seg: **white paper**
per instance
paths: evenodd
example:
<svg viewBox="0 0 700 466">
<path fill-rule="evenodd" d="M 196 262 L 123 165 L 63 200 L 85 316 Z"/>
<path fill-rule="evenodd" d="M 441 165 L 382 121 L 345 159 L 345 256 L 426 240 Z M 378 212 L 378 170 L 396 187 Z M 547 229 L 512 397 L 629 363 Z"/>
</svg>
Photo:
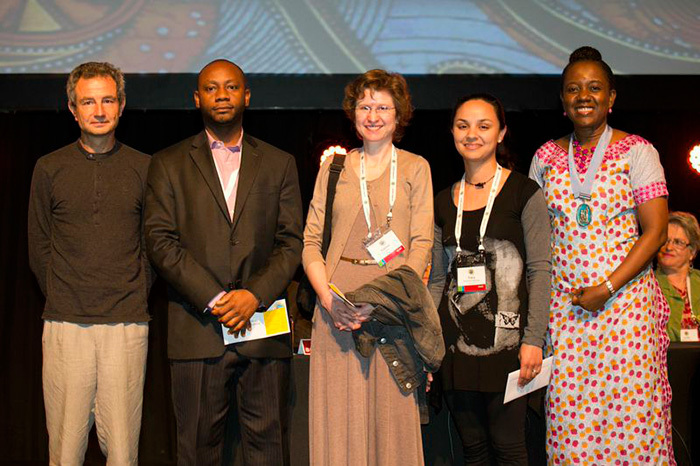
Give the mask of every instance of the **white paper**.
<svg viewBox="0 0 700 466">
<path fill-rule="evenodd" d="M 222 324 L 223 341 L 225 345 L 247 341 L 261 339 L 283 334 L 290 332 L 288 312 L 285 299 L 276 300 L 265 312 L 255 312 L 249 321 L 251 325 L 251 329 L 246 331 L 244 337 L 240 332 L 238 338 L 228 333 L 229 329 Z M 269 312 L 273 312 L 279 314 L 275 320 L 275 329 L 268 329 L 265 322 L 265 315 Z"/>
<path fill-rule="evenodd" d="M 518 381 L 520 374 L 520 370 L 511 372 L 508 376 L 505 392 L 504 400 L 504 404 L 515 399 L 548 385 L 551 377 L 553 357 L 550 356 L 542 361 L 542 366 L 540 372 L 527 384 L 521 387 L 518 385 Z"/>
</svg>

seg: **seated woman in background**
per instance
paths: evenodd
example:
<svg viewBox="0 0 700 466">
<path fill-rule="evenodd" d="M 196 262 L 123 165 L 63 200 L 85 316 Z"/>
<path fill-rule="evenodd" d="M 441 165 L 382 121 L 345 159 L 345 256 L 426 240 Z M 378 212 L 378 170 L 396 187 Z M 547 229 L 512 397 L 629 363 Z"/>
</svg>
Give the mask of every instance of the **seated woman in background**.
<svg viewBox="0 0 700 466">
<path fill-rule="evenodd" d="M 672 342 L 684 341 L 695 342 L 699 341 L 698 329 L 700 320 L 700 273 L 692 267 L 693 262 L 700 246 L 700 227 L 697 220 L 692 214 L 684 212 L 673 212 L 669 214 L 668 235 L 667 242 L 660 249 L 657 256 L 658 266 L 656 272 L 656 276 L 669 305 L 671 312 L 667 327 L 667 332 Z"/>
</svg>

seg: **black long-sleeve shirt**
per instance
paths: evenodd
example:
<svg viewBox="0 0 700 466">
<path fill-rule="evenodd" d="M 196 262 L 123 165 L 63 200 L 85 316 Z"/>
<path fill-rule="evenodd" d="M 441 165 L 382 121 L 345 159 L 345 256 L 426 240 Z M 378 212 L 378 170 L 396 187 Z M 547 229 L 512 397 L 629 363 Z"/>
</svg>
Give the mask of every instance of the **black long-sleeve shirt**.
<svg viewBox="0 0 700 466">
<path fill-rule="evenodd" d="M 519 368 L 518 354 L 521 343 L 543 348 L 549 320 L 551 281 L 550 224 L 544 195 L 537 184 L 520 173 L 511 172 L 494 201 L 483 243 L 487 258 L 485 275 L 487 290 L 473 293 L 458 292 L 454 259 L 456 255 L 455 227 L 457 212 L 450 187 L 440 192 L 435 198 L 435 240 L 433 252 L 433 263 L 429 285 L 441 319 L 446 351 L 440 371 L 443 388 L 447 390 L 470 390 L 488 392 L 499 392 L 505 389 L 508 373 Z M 485 208 L 463 212 L 460 248 L 471 255 L 477 252 L 480 226 Z"/>
<path fill-rule="evenodd" d="M 148 322 L 147 297 L 151 281 L 151 269 L 146 257 L 143 230 L 143 202 L 150 157 L 118 142 L 112 150 L 103 154 L 88 154 L 77 141 L 41 158 L 35 166 L 32 180 L 28 216 L 29 261 L 32 269 L 46 298 L 43 319 L 93 324 L 97 323 Z"/>
</svg>

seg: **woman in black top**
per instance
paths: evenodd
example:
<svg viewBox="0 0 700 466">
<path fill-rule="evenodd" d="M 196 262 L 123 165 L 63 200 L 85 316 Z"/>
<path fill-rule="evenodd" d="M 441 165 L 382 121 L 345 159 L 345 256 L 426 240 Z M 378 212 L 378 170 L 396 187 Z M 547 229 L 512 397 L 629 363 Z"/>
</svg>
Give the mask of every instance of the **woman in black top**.
<svg viewBox="0 0 700 466">
<path fill-rule="evenodd" d="M 504 110 L 499 100 L 487 93 L 460 98 L 453 111 L 452 130 L 455 146 L 464 161 L 465 173 L 463 178 L 437 195 L 435 201 L 435 231 L 430 288 L 439 310 L 447 352 L 439 373 L 446 400 L 463 444 L 465 465 L 491 464 L 492 453 L 499 464 L 527 464 L 525 430 L 526 396 L 503 405 L 508 372 L 520 369 L 519 384 L 524 385 L 534 378 L 540 369 L 549 313 L 550 279 L 549 220 L 545 199 L 537 184 L 526 177 L 501 166 L 497 161 L 497 152 L 506 133 Z"/>
</svg>

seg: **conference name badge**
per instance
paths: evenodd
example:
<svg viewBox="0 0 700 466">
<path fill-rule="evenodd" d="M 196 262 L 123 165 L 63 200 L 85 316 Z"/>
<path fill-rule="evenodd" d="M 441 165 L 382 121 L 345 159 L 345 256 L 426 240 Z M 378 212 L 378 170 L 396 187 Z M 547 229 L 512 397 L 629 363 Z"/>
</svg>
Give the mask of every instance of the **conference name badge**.
<svg viewBox="0 0 700 466">
<path fill-rule="evenodd" d="M 700 342 L 699 333 L 699 329 L 680 329 L 680 342 Z"/>
<path fill-rule="evenodd" d="M 486 280 L 485 265 L 477 265 L 479 266 L 463 267 L 457 267 L 457 283 L 458 291 L 465 293 L 484 291 L 486 290 Z"/>
<path fill-rule="evenodd" d="M 364 241 L 364 245 L 371 256 L 377 263 L 381 267 L 385 266 L 387 263 L 406 250 L 395 233 L 390 229 L 379 230 L 373 235 L 368 238 Z"/>
<path fill-rule="evenodd" d="M 466 254 L 462 253 L 457 255 L 455 262 L 456 268 L 457 290 L 459 292 L 465 293 L 482 292 L 486 290 L 486 259 L 485 254 L 481 253 L 473 254 Z"/>
</svg>

